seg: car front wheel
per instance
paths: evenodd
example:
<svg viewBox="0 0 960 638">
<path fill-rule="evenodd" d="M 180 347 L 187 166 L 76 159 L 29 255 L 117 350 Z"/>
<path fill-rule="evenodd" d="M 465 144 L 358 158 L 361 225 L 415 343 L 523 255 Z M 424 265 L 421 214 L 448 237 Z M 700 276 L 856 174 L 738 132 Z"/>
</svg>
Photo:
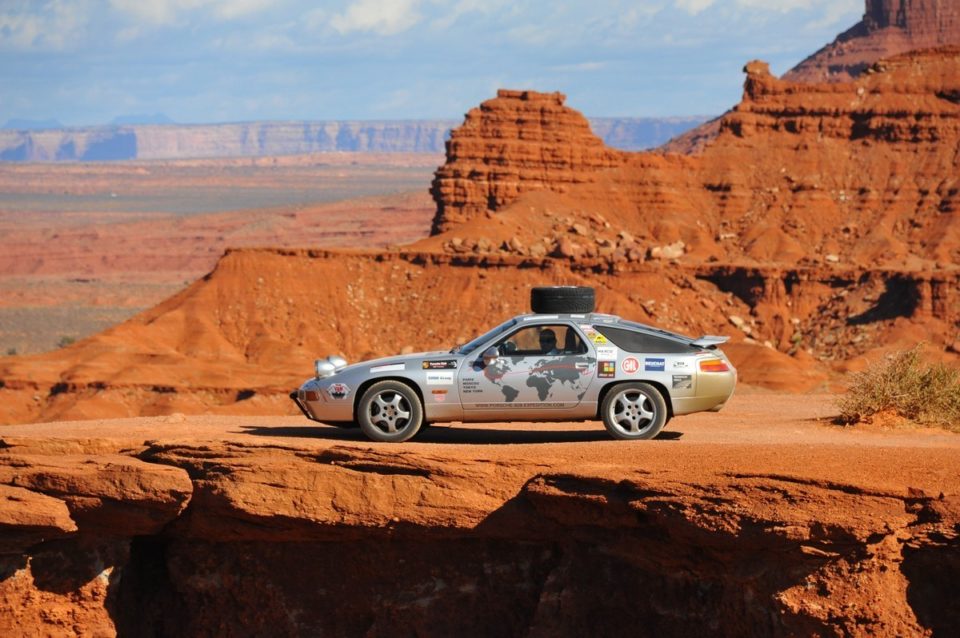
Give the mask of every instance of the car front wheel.
<svg viewBox="0 0 960 638">
<path fill-rule="evenodd" d="M 665 400 L 658 390 L 649 384 L 642 382 L 633 382 L 619 385 L 609 391 L 601 404 L 601 415 L 605 428 L 612 437 L 625 440 L 642 440 L 655 438 L 663 428 L 667 419 L 667 408 Z"/>
<path fill-rule="evenodd" d="M 415 436 L 423 423 L 423 410 L 421 401 L 412 388 L 405 384 L 397 381 L 388 380 L 375 383 L 364 392 L 357 407 L 358 422 L 365 435 L 372 440 L 382 442 L 403 442 Z"/>
</svg>

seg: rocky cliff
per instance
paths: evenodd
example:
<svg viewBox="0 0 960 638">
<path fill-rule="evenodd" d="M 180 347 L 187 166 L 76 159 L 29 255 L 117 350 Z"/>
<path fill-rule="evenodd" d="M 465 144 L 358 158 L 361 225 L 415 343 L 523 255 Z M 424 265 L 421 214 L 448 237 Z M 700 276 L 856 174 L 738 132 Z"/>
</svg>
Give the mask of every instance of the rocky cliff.
<svg viewBox="0 0 960 638">
<path fill-rule="evenodd" d="M 865 14 L 861 21 L 837 37 L 835 41 L 822 48 L 786 73 L 782 79 L 792 82 L 817 83 L 849 82 L 868 71 L 879 60 L 912 51 L 960 44 L 960 7 L 952 0 L 866 0 Z M 691 154 L 699 153 L 716 138 L 719 131 L 719 119 L 707 123 L 679 134 L 661 147 L 664 151 Z"/>
<path fill-rule="evenodd" d="M 862 74 L 877 60 L 913 50 L 960 44 L 960 6 L 953 0 L 866 0 L 865 12 L 862 21 L 837 37 L 835 41 L 816 52 L 785 74 L 783 79 L 798 82 L 844 82 Z"/>
<path fill-rule="evenodd" d="M 593 438 L 590 431 L 428 430 L 418 442 L 387 451 L 334 428 L 261 420 L 168 418 L 4 428 L 0 448 L 0 630 L 5 635 L 105 636 L 342 635 L 582 636 L 650 632 L 665 636 L 957 635 L 960 623 L 951 588 L 960 575 L 957 441 L 912 435 L 850 434 L 813 425 L 810 396 L 797 401 L 807 409 L 784 420 L 785 406 L 773 397 L 754 397 L 724 426 L 709 414 L 672 441 L 636 446 Z M 752 441 L 735 422 L 747 416 L 769 430 Z M 718 429 L 741 432 L 736 441 L 709 439 Z M 785 426 L 773 441 L 771 418 Z"/>
</svg>

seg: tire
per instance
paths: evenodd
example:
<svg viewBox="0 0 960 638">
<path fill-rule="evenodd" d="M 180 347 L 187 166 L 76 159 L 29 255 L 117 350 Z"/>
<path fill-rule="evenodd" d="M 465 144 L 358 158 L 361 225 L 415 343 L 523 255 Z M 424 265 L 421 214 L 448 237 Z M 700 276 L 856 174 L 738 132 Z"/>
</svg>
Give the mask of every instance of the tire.
<svg viewBox="0 0 960 638">
<path fill-rule="evenodd" d="M 645 440 L 654 438 L 660 433 L 667 421 L 667 406 L 664 398 L 658 390 L 650 384 L 642 382 L 631 382 L 617 385 L 607 393 L 601 405 L 601 415 L 605 428 L 613 438 L 624 440 Z"/>
<path fill-rule="evenodd" d="M 398 381 L 387 380 L 372 384 L 363 394 L 357 406 L 357 417 L 361 430 L 369 439 L 380 442 L 391 442 L 398 443 L 408 440 L 417 434 L 423 422 L 423 411 L 422 404 L 417 394 L 410 386 Z"/>
<path fill-rule="evenodd" d="M 557 286 L 553 287 L 536 287 L 531 290 L 531 308 L 534 313 L 592 313 L 595 308 L 595 293 L 593 287 L 565 286 Z"/>
</svg>

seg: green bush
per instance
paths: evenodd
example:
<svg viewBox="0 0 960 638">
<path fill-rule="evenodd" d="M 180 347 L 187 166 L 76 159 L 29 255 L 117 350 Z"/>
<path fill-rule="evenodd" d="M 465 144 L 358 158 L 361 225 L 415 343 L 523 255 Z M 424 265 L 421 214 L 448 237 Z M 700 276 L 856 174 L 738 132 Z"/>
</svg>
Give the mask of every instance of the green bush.
<svg viewBox="0 0 960 638">
<path fill-rule="evenodd" d="M 923 343 L 912 349 L 895 353 L 884 360 L 853 376 L 849 389 L 838 401 L 840 423 L 849 424 L 860 422 L 880 412 L 888 412 L 924 425 L 934 425 L 960 432 L 960 371 L 940 363 L 924 364 L 921 357 Z"/>
<path fill-rule="evenodd" d="M 62 336 L 58 342 L 58 348 L 62 348 L 66 347 L 75 343 L 75 338 L 71 336 Z"/>
</svg>

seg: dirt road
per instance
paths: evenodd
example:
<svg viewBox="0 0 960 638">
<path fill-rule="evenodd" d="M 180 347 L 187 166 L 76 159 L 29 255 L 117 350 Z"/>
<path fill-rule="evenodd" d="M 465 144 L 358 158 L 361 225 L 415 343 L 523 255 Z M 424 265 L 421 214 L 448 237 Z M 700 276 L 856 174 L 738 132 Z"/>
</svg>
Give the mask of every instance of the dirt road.
<svg viewBox="0 0 960 638">
<path fill-rule="evenodd" d="M 661 472 L 690 481 L 714 474 L 789 474 L 814 479 L 894 489 L 915 488 L 930 494 L 957 492 L 960 487 L 960 436 L 942 430 L 915 427 L 883 428 L 873 426 L 841 427 L 830 423 L 837 410 L 832 395 L 799 395 L 747 391 L 739 391 L 723 411 L 678 417 L 670 422 L 658 439 L 648 442 L 624 442 L 611 440 L 599 422 L 569 423 L 530 423 L 440 424 L 421 432 L 414 441 L 398 445 L 372 444 L 356 429 L 341 429 L 294 417 L 174 416 L 17 425 L 0 428 L 0 438 L 104 439 L 120 447 L 138 449 L 148 441 L 194 445 L 205 443 L 239 444 L 246 448 L 279 446 L 302 450 L 326 450 L 333 447 L 464 460 L 508 460 L 519 465 L 530 464 L 532 472 L 548 468 L 575 471 L 591 466 L 618 466 L 627 471 Z"/>
</svg>

